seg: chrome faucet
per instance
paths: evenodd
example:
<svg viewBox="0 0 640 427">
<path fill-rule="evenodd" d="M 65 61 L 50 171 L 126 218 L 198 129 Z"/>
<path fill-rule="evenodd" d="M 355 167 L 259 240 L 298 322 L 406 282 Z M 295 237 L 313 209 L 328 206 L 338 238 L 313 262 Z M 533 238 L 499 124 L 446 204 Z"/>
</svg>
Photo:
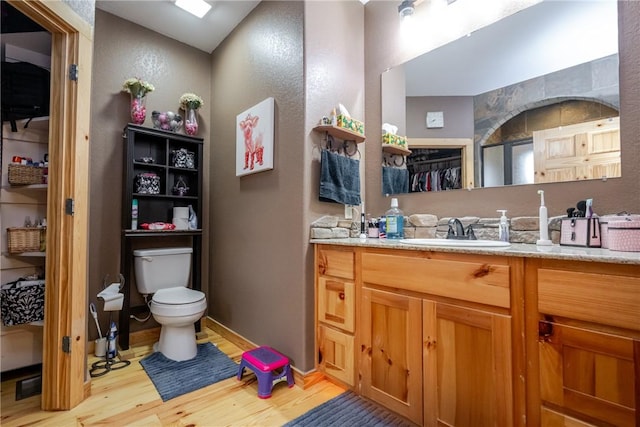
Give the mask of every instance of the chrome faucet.
<svg viewBox="0 0 640 427">
<path fill-rule="evenodd" d="M 477 240 L 477 239 L 474 233 L 472 225 L 469 225 L 467 228 L 466 235 L 462 222 L 457 218 L 451 218 L 448 223 L 448 230 L 446 238 L 448 239 L 469 240 Z"/>
</svg>

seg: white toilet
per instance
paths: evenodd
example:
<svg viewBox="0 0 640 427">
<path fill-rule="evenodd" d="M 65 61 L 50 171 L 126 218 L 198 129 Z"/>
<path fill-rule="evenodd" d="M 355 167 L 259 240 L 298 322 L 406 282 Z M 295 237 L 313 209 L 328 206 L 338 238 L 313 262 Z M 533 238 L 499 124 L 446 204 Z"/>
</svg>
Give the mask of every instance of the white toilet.
<svg viewBox="0 0 640 427">
<path fill-rule="evenodd" d="M 143 295 L 153 295 L 149 308 L 154 318 L 161 326 L 160 340 L 153 349 L 160 352 L 170 360 L 181 361 L 195 358 L 197 351 L 194 323 L 202 317 L 206 308 L 206 302 L 205 293 L 188 288 L 191 264 L 192 248 L 188 247 L 176 247 L 174 248 L 144 249 L 134 250 L 134 267 L 137 289 Z"/>
</svg>

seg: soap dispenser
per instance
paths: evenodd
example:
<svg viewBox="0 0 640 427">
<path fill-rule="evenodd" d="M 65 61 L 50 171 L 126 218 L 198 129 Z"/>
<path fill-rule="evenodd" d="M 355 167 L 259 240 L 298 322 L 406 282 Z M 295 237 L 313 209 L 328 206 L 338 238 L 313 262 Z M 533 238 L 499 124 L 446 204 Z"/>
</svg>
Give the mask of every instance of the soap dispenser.
<svg viewBox="0 0 640 427">
<path fill-rule="evenodd" d="M 504 242 L 508 242 L 510 241 L 509 236 L 509 228 L 508 219 L 506 215 L 507 210 L 496 210 L 502 214 L 500 218 L 499 229 L 499 240 Z"/>
</svg>

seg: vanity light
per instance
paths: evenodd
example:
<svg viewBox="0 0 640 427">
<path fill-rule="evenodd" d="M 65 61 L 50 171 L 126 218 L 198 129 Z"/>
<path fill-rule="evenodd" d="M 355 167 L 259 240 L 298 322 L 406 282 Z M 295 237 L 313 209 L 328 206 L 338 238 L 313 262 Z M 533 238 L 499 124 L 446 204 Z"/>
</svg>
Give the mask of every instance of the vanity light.
<svg viewBox="0 0 640 427">
<path fill-rule="evenodd" d="M 398 12 L 400 17 L 402 21 L 404 21 L 413 15 L 414 11 L 414 4 L 415 0 L 403 0 L 399 6 L 398 7 Z"/>
<path fill-rule="evenodd" d="M 210 10 L 212 6 L 204 0 L 176 0 L 175 5 L 192 14 L 201 19 Z"/>
</svg>

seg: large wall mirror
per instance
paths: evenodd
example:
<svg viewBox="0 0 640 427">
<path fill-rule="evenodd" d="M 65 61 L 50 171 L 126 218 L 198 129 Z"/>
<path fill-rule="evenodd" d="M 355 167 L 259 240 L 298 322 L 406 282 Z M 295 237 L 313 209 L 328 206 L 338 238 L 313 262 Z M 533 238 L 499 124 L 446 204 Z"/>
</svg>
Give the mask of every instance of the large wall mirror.
<svg viewBox="0 0 640 427">
<path fill-rule="evenodd" d="M 504 18 L 453 42 L 433 50 L 385 72 L 382 76 L 382 122 L 397 126 L 397 134 L 406 137 L 411 154 L 404 155 L 383 148 L 383 193 L 439 191 L 459 188 L 484 187 L 620 177 L 619 88 L 617 5 L 615 0 L 585 1 L 554 1 L 546 0 Z"/>
</svg>

